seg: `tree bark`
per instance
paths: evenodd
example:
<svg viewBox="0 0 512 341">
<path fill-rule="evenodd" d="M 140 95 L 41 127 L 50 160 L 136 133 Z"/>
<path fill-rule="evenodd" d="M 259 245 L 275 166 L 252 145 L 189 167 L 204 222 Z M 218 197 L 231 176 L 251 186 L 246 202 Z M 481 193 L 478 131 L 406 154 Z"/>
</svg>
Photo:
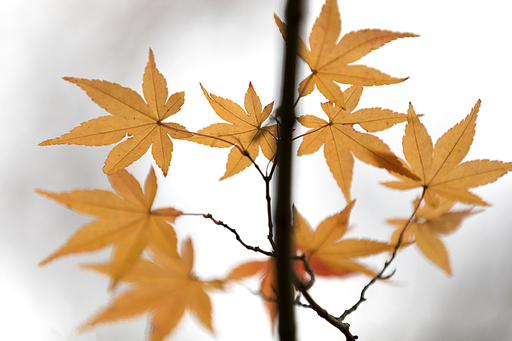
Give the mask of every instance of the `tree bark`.
<svg viewBox="0 0 512 341">
<path fill-rule="evenodd" d="M 296 74 L 298 36 L 303 7 L 303 0 L 288 0 L 286 7 L 285 20 L 287 24 L 285 53 L 283 69 L 283 78 L 281 102 L 278 113 L 280 126 L 277 161 L 279 165 L 277 176 L 275 228 L 276 256 L 277 299 L 278 311 L 278 332 L 280 341 L 296 341 L 294 302 L 294 292 L 292 283 L 291 244 L 292 237 L 291 198 L 292 168 L 292 133 L 295 122 L 294 105 L 297 87 Z"/>
</svg>

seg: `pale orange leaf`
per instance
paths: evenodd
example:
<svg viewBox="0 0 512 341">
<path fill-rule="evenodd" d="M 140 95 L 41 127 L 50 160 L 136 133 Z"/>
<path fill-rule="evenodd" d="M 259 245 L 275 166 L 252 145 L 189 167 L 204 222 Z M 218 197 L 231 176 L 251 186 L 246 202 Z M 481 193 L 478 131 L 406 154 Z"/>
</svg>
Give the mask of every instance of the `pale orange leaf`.
<svg viewBox="0 0 512 341">
<path fill-rule="evenodd" d="M 245 110 L 237 104 L 230 100 L 208 93 L 205 88 L 201 85 L 203 93 L 218 116 L 230 123 L 220 123 L 214 124 L 202 129 L 192 136 L 188 140 L 213 147 L 228 148 L 232 148 L 228 156 L 225 173 L 221 179 L 225 179 L 234 175 L 249 167 L 259 154 L 260 147 L 265 157 L 272 161 L 275 155 L 277 144 L 277 125 L 264 126 L 273 108 L 273 102 L 262 108 L 261 102 L 254 89 L 252 83 L 249 83 L 249 87 L 245 96 L 244 106 Z"/>
<path fill-rule="evenodd" d="M 84 331 L 99 324 L 113 322 L 149 313 L 151 321 L 149 331 L 151 341 L 160 341 L 173 332 L 185 313 L 190 312 L 208 331 L 213 332 L 212 319 L 212 308 L 208 292 L 212 288 L 220 288 L 217 284 L 212 285 L 207 281 L 200 280 L 192 273 L 193 263 L 193 247 L 190 239 L 185 242 L 181 256 L 175 252 L 167 252 L 161 249 L 152 249 L 153 261 L 139 259 L 125 279 L 130 285 L 129 289 L 115 297 L 109 305 L 80 327 L 80 331 Z M 112 263 L 104 264 L 83 265 L 83 268 L 99 272 L 111 277 L 115 275 Z"/>
<path fill-rule="evenodd" d="M 440 196 L 469 204 L 488 205 L 484 200 L 469 191 L 470 188 L 492 183 L 512 169 L 512 163 L 505 163 L 500 161 L 482 160 L 477 160 L 460 163 L 466 156 L 472 143 L 475 132 L 477 114 L 481 104 L 480 99 L 467 117 L 444 134 L 437 142 L 434 148 L 426 129 L 415 113 L 411 103 L 408 112 L 408 121 L 402 144 L 405 157 L 412 169 L 416 179 L 405 174 L 392 173 L 402 180 L 398 182 L 388 182 L 382 183 L 390 188 L 401 189 L 408 189 L 419 187 L 424 189 L 425 200 L 432 206 L 439 204 Z"/>
<path fill-rule="evenodd" d="M 113 116 L 105 116 L 85 122 L 60 137 L 44 141 L 39 145 L 70 144 L 93 146 L 107 145 L 119 142 L 128 135 L 128 139 L 115 146 L 106 159 L 103 171 L 109 175 L 128 166 L 141 157 L 152 145 L 152 155 L 164 175 L 168 173 L 173 147 L 171 137 L 177 139 L 185 138 L 192 135 L 182 126 L 173 122 L 164 122 L 165 119 L 179 111 L 184 102 L 184 92 L 175 93 L 168 98 L 168 93 L 166 80 L 156 67 L 153 52 L 150 50 L 148 63 L 143 76 L 143 91 L 146 103 L 139 94 L 128 88 L 123 87 L 118 84 L 105 81 L 64 77 L 64 79 L 82 88 L 93 101 Z"/>
<path fill-rule="evenodd" d="M 93 251 L 112 245 L 114 246 L 111 264 L 112 270 L 112 287 L 129 272 L 139 258 L 143 250 L 148 246 L 159 248 L 172 252 L 176 252 L 176 235 L 170 223 L 183 213 L 170 207 L 152 211 L 152 205 L 157 189 L 156 177 L 152 168 L 146 180 L 144 193 L 135 178 L 125 170 L 118 171 L 108 177 L 116 193 L 100 190 L 77 190 L 69 192 L 55 193 L 37 190 L 38 193 L 83 214 L 95 216 L 96 220 L 84 226 L 68 239 L 66 243 L 39 264 L 43 265 L 62 256 L 79 253 Z"/>
<path fill-rule="evenodd" d="M 379 48 L 387 43 L 399 38 L 412 37 L 418 36 L 411 33 L 403 33 L 374 29 L 366 29 L 348 33 L 338 41 L 341 31 L 341 20 L 337 0 L 327 0 L 313 26 L 309 38 L 310 50 L 305 45 L 303 40 L 299 38 L 299 56 L 310 66 L 311 74 L 300 83 L 299 90 L 301 97 L 310 94 L 315 86 L 330 101 L 343 108 L 345 100 L 337 83 L 367 86 L 391 84 L 402 82 L 408 78 L 394 78 L 373 68 L 362 65 L 348 65 L 358 60 L 374 50 Z M 282 35 L 286 40 L 286 25 L 275 15 L 275 20 Z"/>
</svg>

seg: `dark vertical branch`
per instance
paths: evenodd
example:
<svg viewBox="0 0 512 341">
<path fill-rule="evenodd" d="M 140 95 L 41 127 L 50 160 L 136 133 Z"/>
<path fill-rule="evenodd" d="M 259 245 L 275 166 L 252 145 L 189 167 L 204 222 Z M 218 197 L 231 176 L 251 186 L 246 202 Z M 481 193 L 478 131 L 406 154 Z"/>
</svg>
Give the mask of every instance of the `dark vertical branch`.
<svg viewBox="0 0 512 341">
<path fill-rule="evenodd" d="M 277 289 L 278 309 L 278 333 L 281 341 L 295 341 L 296 337 L 294 309 L 294 295 L 292 283 L 291 244 L 291 207 L 292 141 L 292 132 L 295 121 L 294 104 L 296 93 L 296 71 L 298 36 L 303 7 L 302 0 L 288 0 L 286 7 L 285 20 L 287 24 L 285 57 L 283 67 L 282 102 L 278 112 L 280 124 L 277 161 L 279 165 L 277 180 L 276 207 L 275 221 Z"/>
</svg>

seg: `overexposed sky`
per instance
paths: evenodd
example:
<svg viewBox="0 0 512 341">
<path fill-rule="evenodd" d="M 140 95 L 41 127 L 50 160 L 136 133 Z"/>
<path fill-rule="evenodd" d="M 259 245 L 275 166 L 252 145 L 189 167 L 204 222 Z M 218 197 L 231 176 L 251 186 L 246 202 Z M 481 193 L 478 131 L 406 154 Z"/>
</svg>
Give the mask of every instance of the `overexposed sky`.
<svg viewBox="0 0 512 341">
<path fill-rule="evenodd" d="M 89 255 L 68 257 L 39 268 L 36 264 L 53 251 L 89 219 L 34 194 L 35 187 L 51 191 L 66 191 L 79 188 L 111 189 L 101 167 L 112 146 L 98 148 L 71 146 L 37 147 L 38 142 L 64 134 L 83 121 L 107 114 L 75 86 L 62 80 L 63 75 L 112 81 L 141 92 L 142 74 L 152 47 L 158 69 L 165 75 L 170 93 L 185 91 L 185 105 L 175 120 L 193 131 L 219 121 L 198 87 L 200 82 L 208 91 L 241 104 L 250 81 L 264 105 L 279 98 L 282 39 L 274 23 L 273 12 L 283 16 L 283 2 L 238 0 L 103 0 L 0 1 L 0 110 L 2 117 L 0 136 L 0 218 L 0 340 L 74 341 L 145 340 L 147 326 L 145 318 L 98 328 L 90 333 L 75 335 L 74 329 L 108 302 L 107 279 L 78 269 L 76 264 L 107 259 L 109 250 Z M 508 102 L 512 77 L 508 4 L 499 0 L 473 1 L 339 0 L 343 33 L 369 27 L 416 33 L 422 37 L 395 41 L 363 58 L 360 62 L 396 77 L 410 77 L 404 84 L 364 89 L 359 108 L 378 106 L 404 113 L 411 101 L 434 140 L 466 116 L 479 98 L 482 102 L 474 142 L 467 160 L 488 158 L 510 162 L 512 111 Z M 512 279 L 510 268 L 512 233 L 512 175 L 508 175 L 491 185 L 474 190 L 493 205 L 469 220 L 453 235 L 444 239 L 449 249 L 454 275 L 447 277 L 413 248 L 401 253 L 395 264 L 398 271 L 391 284 L 379 283 L 368 292 L 368 301 L 346 320 L 361 340 L 512 340 Z M 220 183 L 228 151 L 177 141 L 169 174 L 165 180 L 160 173 L 157 205 L 174 207 L 189 212 L 209 212 L 237 229 L 247 242 L 265 247 L 266 223 L 263 182 L 253 168 Z M 407 216 L 415 192 L 395 192 L 377 184 L 392 177 L 356 160 L 353 195 L 358 200 L 351 218 L 352 235 L 385 239 L 393 231 L 383 223 L 387 218 Z M 267 340 L 273 338 L 260 299 L 241 286 L 226 294 L 214 296 L 214 324 L 217 340 Z M 192 235 L 196 246 L 198 274 L 208 278 L 221 276 L 240 260 L 256 257 L 241 247 L 231 235 L 201 218 L 180 218 L 175 226 L 180 236 Z M 320 153 L 297 160 L 296 205 L 313 227 L 346 204 Z M 318 282 L 311 293 L 335 315 L 354 304 L 367 278 L 357 277 L 349 280 Z M 337 340 L 343 336 L 310 311 L 299 309 L 300 340 L 316 339 Z M 170 340 L 212 340 L 211 336 L 188 317 Z M 379 135 L 401 156 L 402 123 Z M 142 183 L 153 160 L 147 155 L 128 168 Z M 299 114 L 323 114 L 314 94 L 299 105 Z M 311 1 L 305 28 L 308 33 L 324 1 Z M 377 268 L 384 258 L 370 259 Z"/>
</svg>

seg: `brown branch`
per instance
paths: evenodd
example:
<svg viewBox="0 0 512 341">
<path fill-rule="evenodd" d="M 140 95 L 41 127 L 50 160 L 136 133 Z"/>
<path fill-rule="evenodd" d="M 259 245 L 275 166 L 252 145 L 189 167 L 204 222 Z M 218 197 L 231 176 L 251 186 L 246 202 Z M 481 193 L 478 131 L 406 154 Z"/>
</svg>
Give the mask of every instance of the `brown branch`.
<svg viewBox="0 0 512 341">
<path fill-rule="evenodd" d="M 302 0 L 287 0 L 284 19 L 287 23 L 283 71 L 283 81 L 281 91 L 281 105 L 278 111 L 278 119 L 281 124 L 279 128 L 279 138 L 277 142 L 277 148 L 278 154 L 276 158 L 279 162 L 279 167 L 276 190 L 275 236 L 276 250 L 276 265 L 275 274 L 277 279 L 278 305 L 278 332 L 280 341 L 296 341 L 296 335 L 294 303 L 292 280 L 291 253 L 292 230 L 291 225 L 291 214 L 292 134 L 295 121 L 294 103 L 296 84 L 298 40 L 299 29 L 304 5 Z"/>
</svg>

